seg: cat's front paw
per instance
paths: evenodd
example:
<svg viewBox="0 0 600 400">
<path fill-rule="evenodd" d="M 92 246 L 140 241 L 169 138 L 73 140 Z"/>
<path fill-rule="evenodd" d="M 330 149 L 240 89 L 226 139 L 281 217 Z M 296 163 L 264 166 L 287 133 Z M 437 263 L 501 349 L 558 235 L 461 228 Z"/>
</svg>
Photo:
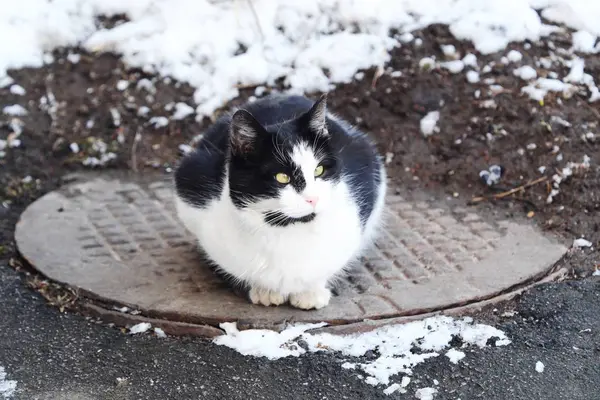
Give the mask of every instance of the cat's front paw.
<svg viewBox="0 0 600 400">
<path fill-rule="evenodd" d="M 249 292 L 249 296 L 250 300 L 253 304 L 260 304 L 266 306 L 272 305 L 277 306 L 282 304 L 287 300 L 284 296 L 278 292 L 262 288 L 252 287 Z"/>
<path fill-rule="evenodd" d="M 290 304 L 294 307 L 307 310 L 314 309 L 320 309 L 328 305 L 331 297 L 331 293 L 329 289 L 325 288 L 321 288 L 310 291 L 308 291 L 292 294 L 290 296 Z"/>
</svg>

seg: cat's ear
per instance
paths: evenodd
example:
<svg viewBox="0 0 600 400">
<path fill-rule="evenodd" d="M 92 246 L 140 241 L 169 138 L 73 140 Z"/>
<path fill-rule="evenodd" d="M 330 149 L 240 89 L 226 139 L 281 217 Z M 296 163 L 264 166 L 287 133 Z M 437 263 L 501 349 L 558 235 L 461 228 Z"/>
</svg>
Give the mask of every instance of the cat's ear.
<svg viewBox="0 0 600 400">
<path fill-rule="evenodd" d="M 256 137 L 265 130 L 260 123 L 246 110 L 237 110 L 232 117 L 230 128 L 230 141 L 232 150 L 234 154 L 242 154 L 246 153 L 252 149 L 255 143 Z"/>
<path fill-rule="evenodd" d="M 311 108 L 308 112 L 308 117 L 309 125 L 310 129 L 318 135 L 329 136 L 326 123 L 327 111 L 327 92 L 321 96 Z"/>
</svg>

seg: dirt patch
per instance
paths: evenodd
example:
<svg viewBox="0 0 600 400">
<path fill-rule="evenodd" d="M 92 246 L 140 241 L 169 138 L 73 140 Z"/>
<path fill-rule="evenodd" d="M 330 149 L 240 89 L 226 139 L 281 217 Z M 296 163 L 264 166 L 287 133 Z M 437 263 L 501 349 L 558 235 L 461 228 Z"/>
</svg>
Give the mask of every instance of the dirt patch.
<svg viewBox="0 0 600 400">
<path fill-rule="evenodd" d="M 376 137 L 383 153 L 390 153 L 389 175 L 402 191 L 425 189 L 467 202 L 477 196 L 490 197 L 471 206 L 512 218 L 530 218 L 545 230 L 551 231 L 570 241 L 583 235 L 594 244 L 593 249 L 575 250 L 563 262 L 577 277 L 590 275 L 600 260 L 600 170 L 599 103 L 588 104 L 588 92 L 575 93 L 570 99 L 548 94 L 542 106 L 519 92 L 524 83 L 513 75 L 514 64 L 504 64 L 501 54 L 477 57 L 480 66 L 490 65 L 478 83 L 468 83 L 464 73 L 453 74 L 445 69 L 422 68 L 418 62 L 424 57 L 446 58 L 439 45 L 453 44 L 459 54 L 476 53 L 470 44 L 455 40 L 445 27 L 436 25 L 414 34 L 419 39 L 394 50 L 387 73 L 380 75 L 376 69 L 364 71 L 362 80 L 340 86 L 330 94 L 330 108 Z M 171 171 L 185 145 L 202 132 L 210 121 L 196 122 L 193 114 L 178 120 L 170 119 L 179 102 L 193 105 L 193 89 L 187 85 L 126 68 L 114 54 L 90 55 L 78 49 L 64 49 L 54 53 L 54 59 L 42 68 L 10 71 L 10 75 L 27 92 L 23 95 L 12 94 L 7 87 L 0 89 L 0 108 L 18 103 L 28 110 L 28 115 L 16 117 L 22 122 L 21 146 L 6 149 L 0 164 L 0 263 L 15 256 L 13 237 L 15 224 L 24 208 L 42 194 L 57 187 L 65 173 L 92 168 Z M 542 42 L 510 45 L 523 54 L 522 65 L 536 65 L 536 60 L 555 57 L 557 47 L 569 47 L 569 37 L 564 34 L 557 34 Z M 569 162 L 581 164 L 587 154 L 590 159 L 588 168 L 573 169 L 573 175 L 564 180 L 552 203 L 547 203 L 554 174 L 560 173 Z M 426 112 L 440 111 L 439 131 L 426 138 L 420 131 L 419 122 Z M 479 173 L 493 164 L 502 165 L 504 173 L 499 183 L 490 188 L 480 180 Z M 10 118 L 0 114 L 0 139 L 6 139 L 15 130 Z M 586 55 L 586 72 L 600 77 L 600 57 Z M 543 177 L 547 180 L 497 200 L 493 196 Z M 549 68 L 537 67 L 539 77 L 557 71 L 562 77 L 569 69 L 556 62 Z M 254 94 L 254 88 L 247 88 L 233 104 L 241 102 Z M 589 132 L 595 133 L 597 140 L 585 136 Z"/>
</svg>

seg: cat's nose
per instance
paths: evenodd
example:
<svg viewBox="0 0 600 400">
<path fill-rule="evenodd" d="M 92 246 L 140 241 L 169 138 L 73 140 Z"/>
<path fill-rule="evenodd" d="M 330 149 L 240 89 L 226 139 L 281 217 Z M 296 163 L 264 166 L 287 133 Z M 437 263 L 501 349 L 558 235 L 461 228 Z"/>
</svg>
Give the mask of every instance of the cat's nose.
<svg viewBox="0 0 600 400">
<path fill-rule="evenodd" d="M 305 201 L 310 204 L 310 205 L 314 207 L 317 203 L 319 199 L 317 196 L 306 196 L 305 198 L 304 196 Z"/>
</svg>

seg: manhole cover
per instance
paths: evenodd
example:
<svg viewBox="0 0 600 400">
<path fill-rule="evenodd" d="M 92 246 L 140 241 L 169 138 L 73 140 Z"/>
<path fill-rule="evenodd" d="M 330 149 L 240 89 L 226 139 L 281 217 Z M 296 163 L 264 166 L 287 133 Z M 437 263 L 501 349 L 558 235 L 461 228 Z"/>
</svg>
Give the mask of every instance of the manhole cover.
<svg viewBox="0 0 600 400">
<path fill-rule="evenodd" d="M 343 282 L 329 306 L 317 311 L 301 311 L 288 306 L 266 307 L 253 305 L 232 293 L 209 269 L 201 265 L 194 240 L 175 217 L 170 182 L 127 177 L 109 178 L 95 177 L 82 182 L 72 183 L 39 199 L 23 213 L 16 232 L 17 245 L 24 257 L 45 276 L 79 289 L 88 297 L 100 302 L 106 311 L 117 305 L 140 311 L 144 317 L 173 321 L 186 326 L 192 324 L 215 326 L 224 321 L 238 321 L 243 326 L 275 328 L 285 321 L 326 322 L 338 324 L 416 314 L 465 304 L 489 298 L 547 274 L 567 249 L 554 240 L 544 236 L 531 225 L 504 221 L 493 221 L 469 209 L 449 206 L 442 202 L 408 199 L 391 193 L 388 197 L 388 224 L 376 248 L 368 255 L 356 272 Z"/>
</svg>

